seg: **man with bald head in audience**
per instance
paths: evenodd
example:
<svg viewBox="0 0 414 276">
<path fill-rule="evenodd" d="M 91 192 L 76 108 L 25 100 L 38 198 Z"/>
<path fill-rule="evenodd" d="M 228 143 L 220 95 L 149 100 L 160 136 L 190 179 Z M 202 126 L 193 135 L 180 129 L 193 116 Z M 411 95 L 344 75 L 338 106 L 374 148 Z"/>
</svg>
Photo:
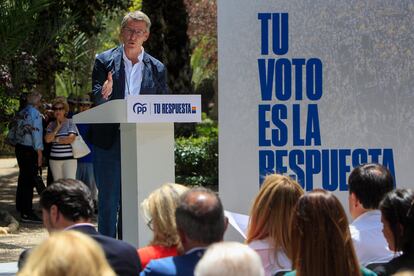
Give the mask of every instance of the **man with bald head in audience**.
<svg viewBox="0 0 414 276">
<path fill-rule="evenodd" d="M 218 196 L 212 191 L 205 188 L 198 187 L 189 190 L 181 196 L 180 203 L 176 210 L 176 225 L 184 251 L 183 256 L 171 257 L 151 261 L 140 275 L 142 276 L 151 275 L 193 276 L 195 267 L 209 245 L 216 242 L 222 241 L 224 233 L 227 227 L 227 218 L 225 218 L 222 204 Z"/>
<path fill-rule="evenodd" d="M 354 221 L 350 225 L 350 230 L 357 256 L 361 265 L 365 266 L 370 263 L 386 262 L 393 258 L 393 254 L 389 249 L 386 241 L 382 232 L 381 213 L 378 209 L 379 204 L 386 194 L 394 189 L 394 184 L 393 178 L 389 170 L 385 167 L 379 164 L 370 164 L 359 165 L 351 173 L 348 180 L 349 186 L 349 211 Z"/>
</svg>

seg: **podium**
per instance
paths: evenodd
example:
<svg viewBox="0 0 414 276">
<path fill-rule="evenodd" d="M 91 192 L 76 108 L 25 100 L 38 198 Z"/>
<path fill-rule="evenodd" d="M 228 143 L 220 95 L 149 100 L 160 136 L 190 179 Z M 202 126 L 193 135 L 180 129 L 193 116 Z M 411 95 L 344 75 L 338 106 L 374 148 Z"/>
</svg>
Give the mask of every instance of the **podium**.
<svg viewBox="0 0 414 276">
<path fill-rule="evenodd" d="M 140 95 L 138 96 L 130 96 L 125 99 L 111 100 L 73 116 L 73 122 L 78 123 L 91 123 L 95 124 L 120 123 L 121 143 L 121 171 L 122 223 L 123 239 L 137 247 L 147 246 L 152 237 L 152 232 L 147 226 L 144 217 L 139 214 L 139 205 L 151 192 L 167 182 L 175 182 L 174 139 L 174 122 L 201 122 L 201 95 Z"/>
</svg>

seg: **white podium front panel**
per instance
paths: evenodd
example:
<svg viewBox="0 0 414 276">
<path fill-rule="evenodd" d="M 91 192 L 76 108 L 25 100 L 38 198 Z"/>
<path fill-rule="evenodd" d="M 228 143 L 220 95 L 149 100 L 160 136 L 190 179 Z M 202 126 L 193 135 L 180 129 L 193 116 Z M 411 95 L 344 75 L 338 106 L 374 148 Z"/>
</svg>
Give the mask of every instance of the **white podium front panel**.
<svg viewBox="0 0 414 276">
<path fill-rule="evenodd" d="M 166 182 L 174 182 L 175 178 L 174 165 L 174 127 L 173 123 L 159 123 L 155 124 L 121 124 L 121 153 L 122 179 L 123 239 L 138 247 L 144 247 L 148 244 L 152 236 L 152 232 L 148 227 L 143 215 L 139 215 L 139 205 L 150 193 Z"/>
</svg>

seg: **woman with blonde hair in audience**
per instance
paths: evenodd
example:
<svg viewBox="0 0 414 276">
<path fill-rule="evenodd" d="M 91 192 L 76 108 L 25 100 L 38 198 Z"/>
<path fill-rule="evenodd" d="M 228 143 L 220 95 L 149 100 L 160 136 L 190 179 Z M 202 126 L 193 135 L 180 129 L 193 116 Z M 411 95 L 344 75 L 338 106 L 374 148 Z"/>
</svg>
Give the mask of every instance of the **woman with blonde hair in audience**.
<svg viewBox="0 0 414 276">
<path fill-rule="evenodd" d="M 49 160 L 49 164 L 53 177 L 54 181 L 64 178 L 65 179 L 76 179 L 77 164 L 77 160 L 73 158 L 72 146 L 71 144 L 75 139 L 78 134 L 78 131 L 75 124 L 67 117 L 69 110 L 69 105 L 64 97 L 56 97 L 52 102 L 52 108 L 54 112 L 55 121 L 50 122 L 48 126 L 47 126 L 45 138 L 46 143 L 52 143 Z"/>
<path fill-rule="evenodd" d="M 282 270 L 291 269 L 291 262 L 286 255 L 287 248 L 290 244 L 290 237 L 288 228 L 293 208 L 300 197 L 304 192 L 302 188 L 297 182 L 286 176 L 277 174 L 273 174 L 266 177 L 260 190 L 254 201 L 253 205 L 250 212 L 250 217 L 247 235 L 246 243 L 259 254 L 265 269 L 265 275 L 273 275 L 275 271 Z"/>
<path fill-rule="evenodd" d="M 21 276 L 73 276 L 77 275 L 100 276 L 114 276 L 116 275 L 109 265 L 101 248 L 94 240 L 82 233 L 75 231 L 61 231 L 53 234 L 31 252 L 21 271 L 16 275 Z"/>
<path fill-rule="evenodd" d="M 353 245 L 350 233 L 348 220 L 344 210 L 338 199 L 331 193 L 321 189 L 317 189 L 302 196 L 299 200 L 295 208 L 290 226 L 292 238 L 288 254 L 291 258 L 294 271 L 284 274 L 290 276 L 296 275 L 300 276 L 317 275 L 336 275 L 347 276 L 364 275 L 369 276 L 377 274 L 369 270 L 360 267 Z"/>
<path fill-rule="evenodd" d="M 176 207 L 178 207 L 180 196 L 189 189 L 183 185 L 172 183 L 166 183 L 151 193 L 141 204 L 141 209 L 147 221 L 147 225 L 153 232 L 153 237 L 148 247 L 138 248 L 138 254 L 140 258 L 143 270 L 152 259 L 157 259 L 172 256 L 177 256 L 180 252 L 180 239 L 176 229 L 175 214 Z"/>
</svg>

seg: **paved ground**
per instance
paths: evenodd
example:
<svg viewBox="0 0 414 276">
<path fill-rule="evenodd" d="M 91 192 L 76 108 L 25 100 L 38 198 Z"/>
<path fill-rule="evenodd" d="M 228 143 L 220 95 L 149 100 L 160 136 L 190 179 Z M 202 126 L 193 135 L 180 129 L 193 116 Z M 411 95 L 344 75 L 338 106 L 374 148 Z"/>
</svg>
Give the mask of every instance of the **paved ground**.
<svg viewBox="0 0 414 276">
<path fill-rule="evenodd" d="M 47 237 L 47 231 L 45 231 L 42 225 L 37 225 L 21 223 L 17 233 L 4 235 L 0 235 L 0 263 L 17 261 L 21 251 L 27 248 L 31 248 L 39 243 Z M 15 209 L 15 195 L 18 173 L 18 169 L 16 159 L 0 159 L 0 210 L 5 210 L 7 211 L 18 220 L 19 216 Z M 34 208 L 35 210 L 39 208 L 38 201 L 38 196 L 35 191 Z"/>
</svg>

